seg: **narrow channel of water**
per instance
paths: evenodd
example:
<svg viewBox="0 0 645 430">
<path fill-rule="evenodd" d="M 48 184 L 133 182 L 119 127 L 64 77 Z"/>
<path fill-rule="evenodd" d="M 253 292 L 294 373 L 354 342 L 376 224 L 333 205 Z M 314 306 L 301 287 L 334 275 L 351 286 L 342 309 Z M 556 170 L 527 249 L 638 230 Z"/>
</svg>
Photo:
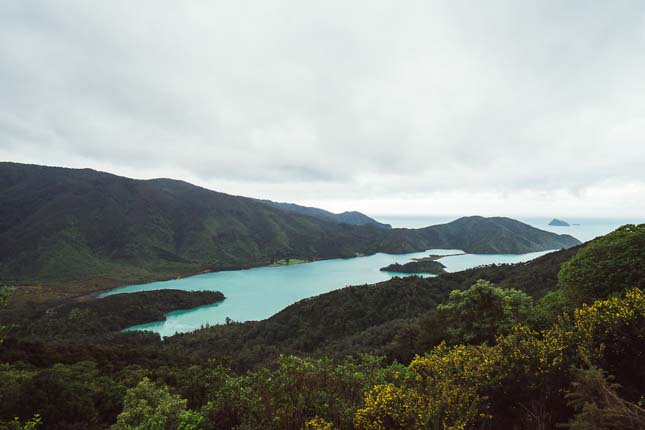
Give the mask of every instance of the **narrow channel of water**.
<svg viewBox="0 0 645 430">
<path fill-rule="evenodd" d="M 461 253 L 460 250 L 440 250 L 434 249 L 423 252 L 395 255 L 379 253 L 371 256 L 329 260 L 279 267 L 263 267 L 243 270 L 208 273 L 187 278 L 118 288 L 102 295 L 162 289 L 178 289 L 190 291 L 205 290 L 220 290 L 227 298 L 223 302 L 190 310 L 176 311 L 168 314 L 164 322 L 155 322 L 132 327 L 128 330 L 150 330 L 165 336 L 194 330 L 204 325 L 224 323 L 227 317 L 237 321 L 259 320 L 267 318 L 291 304 L 308 297 L 314 296 L 350 285 L 372 284 L 390 279 L 395 274 L 379 271 L 380 268 L 396 262 L 405 263 L 414 258 L 426 256 L 431 254 L 442 255 Z M 439 260 L 451 272 L 493 263 L 515 263 L 525 261 L 544 255 L 549 251 L 517 255 L 495 254 L 478 255 L 472 254 L 445 257 Z"/>
</svg>

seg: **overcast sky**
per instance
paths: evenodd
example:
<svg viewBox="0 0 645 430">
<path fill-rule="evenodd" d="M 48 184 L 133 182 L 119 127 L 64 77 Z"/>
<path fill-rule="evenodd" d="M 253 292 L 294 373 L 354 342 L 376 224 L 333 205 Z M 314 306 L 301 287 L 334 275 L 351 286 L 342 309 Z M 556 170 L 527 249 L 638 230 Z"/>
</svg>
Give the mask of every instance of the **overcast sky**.
<svg viewBox="0 0 645 430">
<path fill-rule="evenodd" d="M 358 209 L 370 214 L 473 214 L 571 216 L 637 216 L 645 214 L 645 2 L 635 1 L 322 1 L 129 1 L 19 1 L 0 1 L 0 160 L 97 169 L 136 178 L 173 177 L 229 193 L 314 205 L 335 211 Z"/>
</svg>

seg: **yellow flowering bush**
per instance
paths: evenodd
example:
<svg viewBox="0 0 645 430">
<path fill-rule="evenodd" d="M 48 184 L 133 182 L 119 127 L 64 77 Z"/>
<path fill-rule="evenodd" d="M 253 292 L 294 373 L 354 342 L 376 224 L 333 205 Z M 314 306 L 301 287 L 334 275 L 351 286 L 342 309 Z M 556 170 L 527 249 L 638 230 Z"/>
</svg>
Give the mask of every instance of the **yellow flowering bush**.
<svg viewBox="0 0 645 430">
<path fill-rule="evenodd" d="M 495 345 L 464 345 L 448 346 L 443 342 L 424 357 L 417 356 L 409 366 L 415 377 L 401 386 L 391 384 L 374 386 L 365 396 L 365 406 L 357 411 L 354 423 L 357 430 L 422 429 L 462 430 L 480 428 L 503 427 L 504 420 L 494 414 L 536 415 L 529 408 L 551 411 L 565 407 L 564 393 L 571 382 L 571 367 L 580 365 L 587 358 L 596 362 L 618 361 L 626 368 L 625 360 L 632 358 L 631 376 L 645 379 L 645 373 L 639 371 L 639 355 L 645 342 L 645 296 L 640 289 L 631 289 L 621 298 L 615 297 L 599 301 L 576 310 L 573 316 L 564 315 L 549 329 L 539 332 L 521 325 L 515 327 L 509 335 L 498 337 Z M 541 419 L 549 419 L 549 413 L 545 412 Z M 507 407 L 510 403 L 515 409 Z"/>
<path fill-rule="evenodd" d="M 468 346 L 460 345 L 450 348 L 443 343 L 425 357 L 416 357 L 409 366 L 416 376 L 414 384 L 405 388 L 397 387 L 391 384 L 376 386 L 366 395 L 365 406 L 356 413 L 355 428 L 370 430 L 393 429 L 415 429 L 434 428 L 450 430 L 464 430 L 476 422 L 488 419 L 485 397 L 479 395 L 494 369 L 495 360 L 488 358 L 492 348 L 485 346 Z"/>
<path fill-rule="evenodd" d="M 334 430 L 333 423 L 329 422 L 322 418 L 318 417 L 315 417 L 305 422 L 304 430 Z"/>
<path fill-rule="evenodd" d="M 376 385 L 365 396 L 365 407 L 357 411 L 354 423 L 356 429 L 383 430 L 410 430 L 423 429 L 428 417 L 428 409 L 423 397 L 415 390 L 398 387 L 392 384 Z"/>
<path fill-rule="evenodd" d="M 625 324 L 628 324 L 635 319 L 645 317 L 645 297 L 642 290 L 634 288 L 626 292 L 623 298 L 614 297 L 601 301 L 597 301 L 590 306 L 584 305 L 575 311 L 574 316 L 575 329 L 580 335 L 583 341 L 590 344 L 599 336 L 604 336 L 616 331 L 620 327 Z"/>
</svg>

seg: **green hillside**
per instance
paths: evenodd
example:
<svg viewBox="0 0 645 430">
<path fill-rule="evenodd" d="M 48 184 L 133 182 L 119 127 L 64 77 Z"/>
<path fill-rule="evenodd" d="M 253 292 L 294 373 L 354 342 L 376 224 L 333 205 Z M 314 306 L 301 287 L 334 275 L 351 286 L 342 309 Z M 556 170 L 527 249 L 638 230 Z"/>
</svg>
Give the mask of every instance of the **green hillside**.
<svg viewBox="0 0 645 430">
<path fill-rule="evenodd" d="M 218 299 L 212 294 L 178 292 L 122 294 L 86 303 L 41 304 L 36 312 L 21 312 L 12 298 L 0 318 L 0 429 L 90 429 L 219 430 L 232 429 L 319 430 L 516 429 L 545 429 L 604 430 L 645 428 L 645 413 L 641 407 L 645 392 L 645 296 L 642 291 L 644 226 L 629 225 L 580 247 L 556 252 L 526 263 L 481 267 L 428 279 L 397 279 L 374 285 L 353 286 L 296 303 L 268 320 L 243 324 L 231 323 L 161 340 L 151 332 L 121 333 L 115 330 L 140 315 L 132 310 L 151 304 L 147 318 L 154 318 L 178 300 L 189 306 Z M 0 290 L 0 302 L 6 302 L 6 291 Z M 79 317 L 84 327 L 74 324 Z"/>
<path fill-rule="evenodd" d="M 570 247 L 579 243 L 576 239 L 539 230 L 511 219 L 473 217 L 461 219 L 448 224 L 420 229 L 387 229 L 372 225 L 350 225 L 286 211 L 248 198 L 223 194 L 171 179 L 135 180 L 86 169 L 80 170 L 0 162 L 0 255 L 0 279 L 7 284 L 82 282 L 97 288 L 106 284 L 136 282 L 171 278 L 211 270 L 252 267 L 290 258 L 311 260 L 353 256 L 378 252 L 401 253 L 437 248 L 458 248 L 468 252 L 491 253 L 520 253 Z"/>
<path fill-rule="evenodd" d="M 217 356 L 223 359 L 231 359 L 239 369 L 245 369 L 268 363 L 280 354 L 291 354 L 341 357 L 361 352 L 389 355 L 394 354 L 391 358 L 410 359 L 415 347 L 421 349 L 434 340 L 421 333 L 428 330 L 424 318 L 454 290 L 465 290 L 479 279 L 486 279 L 506 289 L 519 289 L 536 298 L 542 297 L 547 291 L 556 289 L 561 265 L 573 257 L 579 251 L 578 247 L 548 254 L 528 262 L 514 265 L 493 265 L 427 278 L 415 277 L 397 278 L 374 285 L 351 286 L 299 301 L 266 320 L 214 327 L 174 336 L 168 342 L 182 344 L 188 350 L 202 358 Z"/>
</svg>

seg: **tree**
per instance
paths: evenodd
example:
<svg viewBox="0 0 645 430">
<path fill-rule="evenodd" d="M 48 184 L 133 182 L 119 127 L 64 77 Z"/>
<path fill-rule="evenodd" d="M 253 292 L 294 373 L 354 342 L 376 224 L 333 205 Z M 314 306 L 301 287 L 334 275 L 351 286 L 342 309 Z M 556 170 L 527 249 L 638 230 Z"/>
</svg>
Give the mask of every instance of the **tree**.
<svg viewBox="0 0 645 430">
<path fill-rule="evenodd" d="M 166 386 L 158 386 L 146 377 L 142 379 L 136 387 L 128 390 L 125 396 L 123 411 L 118 415 L 116 424 L 112 428 L 116 430 L 157 430 L 198 429 L 200 424 L 199 418 L 193 413 L 187 413 L 186 408 L 187 401 L 177 395 L 171 394 Z"/>
<path fill-rule="evenodd" d="M 571 313 L 575 308 L 566 295 L 563 290 L 559 288 L 548 292 L 536 302 L 533 308 L 533 311 L 528 319 L 528 323 L 532 328 L 542 330 L 547 328 L 553 324 L 563 313 Z"/>
<path fill-rule="evenodd" d="M 567 427 L 573 430 L 615 430 L 631 428 L 636 429 L 645 429 L 645 409 L 636 404 L 621 398 L 618 394 L 619 385 L 612 382 L 610 377 L 601 369 L 593 365 L 587 359 L 586 368 L 578 368 L 574 369 L 575 380 L 572 384 L 572 390 L 566 395 L 570 405 L 578 412 L 568 424 Z"/>
<path fill-rule="evenodd" d="M 596 374 L 586 378 L 584 386 L 578 386 L 572 405 L 581 412 L 574 421 L 576 430 L 599 429 L 603 430 L 643 428 L 640 406 L 635 403 L 644 395 L 645 373 L 642 368 L 645 334 L 645 295 L 640 289 L 631 289 L 622 297 L 614 297 L 583 306 L 570 315 L 563 316 L 551 327 L 539 333 L 519 324 L 509 334 L 500 336 L 494 345 L 439 345 L 424 357 L 416 357 L 408 367 L 415 375 L 401 384 L 378 384 L 366 393 L 363 407 L 356 412 L 354 423 L 357 430 L 406 430 L 437 429 L 456 430 L 502 428 L 518 428 L 517 424 L 524 421 L 524 428 L 547 429 L 571 418 L 571 410 L 566 407 L 564 393 L 572 381 L 571 369 L 584 363 L 603 364 L 623 386 L 621 394 L 625 401 L 617 399 L 616 388 L 601 381 Z M 617 427 L 594 427 L 595 422 L 611 425 L 613 416 L 622 425 Z"/>
<path fill-rule="evenodd" d="M 497 336 L 508 333 L 517 324 L 523 321 L 530 315 L 532 307 L 532 298 L 523 292 L 513 289 L 502 289 L 494 286 L 490 281 L 480 280 L 465 291 L 455 290 L 451 292 L 447 301 L 437 307 L 439 324 L 443 327 L 445 339 L 450 343 L 472 343 L 493 342 Z"/>
<path fill-rule="evenodd" d="M 11 421 L 7 422 L 0 422 L 0 430 L 36 430 L 41 423 L 41 419 L 39 415 L 35 415 L 34 417 L 26 421 L 22 422 L 17 418 L 15 418 Z"/>
<path fill-rule="evenodd" d="M 583 248 L 570 260 L 563 264 L 558 276 L 559 285 L 565 292 L 570 301 L 575 305 L 592 302 L 596 300 L 619 294 L 630 288 L 645 288 L 645 224 L 635 225 L 630 224 L 621 227 L 609 234 L 591 242 Z"/>
</svg>

